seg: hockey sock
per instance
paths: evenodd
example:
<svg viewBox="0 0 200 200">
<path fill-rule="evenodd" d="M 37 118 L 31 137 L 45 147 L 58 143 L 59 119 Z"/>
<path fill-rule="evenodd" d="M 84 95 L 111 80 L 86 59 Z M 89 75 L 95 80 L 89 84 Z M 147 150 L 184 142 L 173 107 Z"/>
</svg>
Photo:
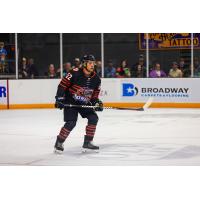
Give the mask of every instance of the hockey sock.
<svg viewBox="0 0 200 200">
<path fill-rule="evenodd" d="M 96 130 L 96 125 L 88 124 L 86 127 L 86 135 L 88 139 L 89 137 L 91 142 L 92 141 Z"/>
<path fill-rule="evenodd" d="M 69 130 L 64 127 L 62 127 L 58 136 L 59 139 L 64 142 L 70 133 L 70 130 Z"/>
</svg>

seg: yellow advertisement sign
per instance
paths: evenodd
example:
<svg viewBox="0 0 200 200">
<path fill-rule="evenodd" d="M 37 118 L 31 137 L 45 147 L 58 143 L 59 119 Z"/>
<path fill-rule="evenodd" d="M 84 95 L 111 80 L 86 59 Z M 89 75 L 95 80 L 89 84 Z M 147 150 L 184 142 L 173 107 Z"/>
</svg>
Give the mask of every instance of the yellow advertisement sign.
<svg viewBox="0 0 200 200">
<path fill-rule="evenodd" d="M 149 48 L 150 50 L 157 49 L 190 49 L 192 44 L 191 34 L 189 33 L 148 33 L 150 34 L 141 33 L 140 36 L 140 48 L 141 50 L 145 50 L 146 48 L 146 40 L 148 39 L 149 44 Z M 194 48 L 200 48 L 200 43 L 199 45 L 200 38 L 200 34 L 196 33 L 193 38 L 193 44 Z"/>
</svg>

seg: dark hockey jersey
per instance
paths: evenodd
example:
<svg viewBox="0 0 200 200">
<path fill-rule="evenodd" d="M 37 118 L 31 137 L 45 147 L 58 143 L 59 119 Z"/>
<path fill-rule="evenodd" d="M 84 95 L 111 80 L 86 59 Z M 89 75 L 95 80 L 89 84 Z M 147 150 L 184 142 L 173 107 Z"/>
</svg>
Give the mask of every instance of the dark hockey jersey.
<svg viewBox="0 0 200 200">
<path fill-rule="evenodd" d="M 94 72 L 91 76 L 87 77 L 84 73 L 82 69 L 75 68 L 70 72 L 63 78 L 58 86 L 57 95 L 58 96 L 65 96 L 65 103 L 73 104 L 88 105 L 90 104 L 98 98 L 100 91 L 101 80 L 99 76 Z"/>
</svg>

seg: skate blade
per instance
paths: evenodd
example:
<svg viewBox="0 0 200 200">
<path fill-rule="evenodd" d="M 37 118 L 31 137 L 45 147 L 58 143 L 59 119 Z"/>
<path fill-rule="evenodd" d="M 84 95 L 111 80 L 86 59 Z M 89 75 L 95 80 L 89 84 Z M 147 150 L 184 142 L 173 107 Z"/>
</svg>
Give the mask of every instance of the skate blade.
<svg viewBox="0 0 200 200">
<path fill-rule="evenodd" d="M 55 149 L 54 148 L 54 153 L 57 154 L 61 155 L 62 153 L 63 155 L 63 151 L 62 151 Z"/>
<path fill-rule="evenodd" d="M 82 153 L 99 153 L 99 149 L 95 150 L 92 149 L 82 148 Z"/>
</svg>

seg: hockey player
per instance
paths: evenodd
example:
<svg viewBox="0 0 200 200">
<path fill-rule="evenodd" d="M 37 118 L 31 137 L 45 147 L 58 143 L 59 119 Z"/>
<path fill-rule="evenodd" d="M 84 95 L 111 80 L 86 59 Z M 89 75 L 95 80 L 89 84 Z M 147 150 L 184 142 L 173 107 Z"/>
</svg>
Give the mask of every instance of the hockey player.
<svg viewBox="0 0 200 200">
<path fill-rule="evenodd" d="M 63 144 L 66 139 L 72 130 L 76 125 L 77 120 L 78 116 L 78 112 L 83 118 L 87 118 L 88 122 L 85 130 L 86 132 L 84 139 L 83 148 L 86 149 L 98 150 L 100 148 L 92 143 L 95 133 L 98 120 L 98 117 L 95 111 L 103 111 L 103 103 L 98 99 L 100 88 L 101 81 L 98 75 L 94 72 L 95 58 L 93 55 L 87 55 L 83 57 L 82 68 L 75 68 L 70 72 L 63 78 L 58 86 L 56 97 L 55 107 L 60 109 L 64 109 L 64 118 L 65 124 L 61 129 L 56 141 L 55 146 L 55 151 L 60 153 L 64 151 L 64 147 Z M 85 108 L 65 107 L 64 104 L 87 105 L 98 106 L 94 108 L 96 109 L 90 108 Z"/>
</svg>

